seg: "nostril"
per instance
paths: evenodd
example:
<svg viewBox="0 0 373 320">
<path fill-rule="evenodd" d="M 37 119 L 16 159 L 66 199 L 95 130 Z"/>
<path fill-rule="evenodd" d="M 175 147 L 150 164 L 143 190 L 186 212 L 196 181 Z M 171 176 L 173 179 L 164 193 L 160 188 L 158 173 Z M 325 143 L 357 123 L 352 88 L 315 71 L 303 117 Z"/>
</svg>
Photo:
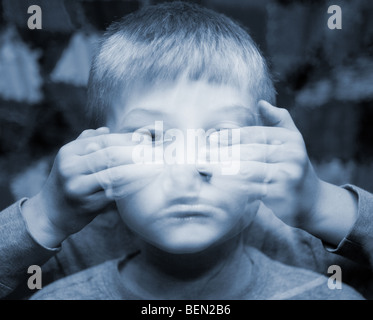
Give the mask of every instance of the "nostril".
<svg viewBox="0 0 373 320">
<path fill-rule="evenodd" d="M 212 174 L 208 172 L 204 171 L 202 171 L 198 170 L 199 173 L 202 178 L 206 181 L 210 181 L 210 180 L 212 176 Z"/>
</svg>

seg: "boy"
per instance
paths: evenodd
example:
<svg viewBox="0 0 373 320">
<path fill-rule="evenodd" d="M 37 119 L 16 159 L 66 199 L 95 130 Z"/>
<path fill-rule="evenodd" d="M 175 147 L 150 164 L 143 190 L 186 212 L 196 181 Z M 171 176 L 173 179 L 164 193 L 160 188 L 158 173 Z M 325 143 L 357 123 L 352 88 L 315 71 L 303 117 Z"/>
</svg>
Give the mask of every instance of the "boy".
<svg viewBox="0 0 373 320">
<path fill-rule="evenodd" d="M 254 219 L 262 202 L 293 226 L 307 225 L 309 231 L 320 232 L 320 219 L 326 227 L 334 210 L 349 208 L 332 234 L 323 235 L 329 243 L 339 243 L 356 219 L 356 198 L 344 188 L 336 190 L 318 179 L 309 162 L 302 138 L 287 112 L 261 99 L 273 102 L 275 93 L 264 61 L 249 35 L 228 18 L 197 6 L 183 3 L 171 3 L 143 9 L 112 25 L 103 40 L 92 67 L 89 88 L 89 106 L 96 123 L 108 126 L 83 132 L 79 138 L 61 149 L 45 187 L 36 197 L 23 203 L 23 214 L 31 234 L 38 234 L 38 241 L 46 247 L 55 248 L 69 235 L 78 231 L 115 200 L 119 214 L 124 222 L 135 234 L 138 248 L 134 253 L 99 265 L 53 283 L 35 295 L 34 299 L 361 299 L 360 295 L 345 284 L 342 290 L 329 290 L 327 278 L 312 272 L 275 262 L 246 243 L 243 231 Z M 177 134 L 186 136 L 189 130 L 194 130 L 208 140 L 207 161 L 199 161 L 201 154 L 188 144 L 176 149 L 175 145 L 182 143 Z M 240 164 L 234 174 L 224 174 L 222 161 L 210 161 L 214 156 L 214 143 L 225 162 Z M 325 207 L 325 196 L 332 189 L 340 202 Z M 167 160 L 165 145 L 174 145 L 174 150 L 185 150 L 186 157 L 170 153 Z M 138 146 L 141 141 L 144 162 L 134 161 Z M 164 160 L 153 162 L 161 147 Z M 157 122 L 161 122 L 166 133 L 158 132 Z M 317 210 L 328 207 L 321 217 Z"/>
</svg>

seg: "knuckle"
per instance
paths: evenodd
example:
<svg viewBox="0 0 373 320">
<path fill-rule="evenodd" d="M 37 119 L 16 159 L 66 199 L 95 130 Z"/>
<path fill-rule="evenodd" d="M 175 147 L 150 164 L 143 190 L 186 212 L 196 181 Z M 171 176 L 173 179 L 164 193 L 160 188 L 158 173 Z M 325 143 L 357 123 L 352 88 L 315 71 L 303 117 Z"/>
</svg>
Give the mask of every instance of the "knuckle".
<svg viewBox="0 0 373 320">
<path fill-rule="evenodd" d="M 106 170 L 100 170 L 102 171 L 97 171 L 91 174 L 94 179 L 95 183 L 99 184 L 103 189 L 106 184 L 106 173 L 105 175 Z"/>
<path fill-rule="evenodd" d="M 255 139 L 259 142 L 257 143 L 263 144 L 267 144 L 268 140 L 267 134 L 265 130 L 263 129 L 261 129 L 256 132 L 256 136 Z"/>
<path fill-rule="evenodd" d="M 285 166 L 279 166 L 277 169 L 277 173 L 279 180 L 286 181 L 288 181 L 290 179 L 292 172 L 292 170 L 288 167 L 290 166 L 283 167 Z"/>
<path fill-rule="evenodd" d="M 70 157 L 69 158 L 63 157 L 61 157 L 56 160 L 57 165 L 57 169 L 59 176 L 63 178 L 65 180 L 67 180 L 74 176 L 76 173 L 76 159 L 74 159 Z"/>
<path fill-rule="evenodd" d="M 64 145 L 66 146 L 61 147 L 56 157 L 56 159 L 55 163 L 56 163 L 59 174 L 63 177 L 69 177 L 73 172 L 73 171 L 75 164 L 74 157 L 72 156 L 68 145 Z"/>
<path fill-rule="evenodd" d="M 74 161 L 67 161 L 63 159 L 60 159 L 62 160 L 58 162 L 58 169 L 59 173 L 63 178 L 67 179 L 73 175 L 75 164 L 74 166 Z"/>
<path fill-rule="evenodd" d="M 106 169 L 108 170 L 102 171 L 102 174 L 99 175 L 99 182 L 101 186 L 104 190 L 110 189 L 111 188 L 117 184 L 118 178 L 114 175 L 110 173 L 110 169 Z"/>
<path fill-rule="evenodd" d="M 82 138 L 90 136 L 94 133 L 95 133 L 95 130 L 93 129 L 87 129 L 85 130 L 81 133 L 80 137 L 82 137 Z"/>
<path fill-rule="evenodd" d="M 69 179 L 69 180 L 65 182 L 64 186 L 64 190 L 65 192 L 68 196 L 73 198 L 78 195 L 78 191 L 79 189 L 78 184 L 79 186 L 77 179 Z"/>
<path fill-rule="evenodd" d="M 63 159 L 64 159 L 68 156 L 69 152 L 69 144 L 65 144 L 67 145 L 62 146 L 59 151 L 57 155 L 58 158 L 62 160 Z"/>
<path fill-rule="evenodd" d="M 115 151 L 116 151 L 116 149 L 112 147 L 111 147 L 104 149 L 105 155 L 105 157 L 107 162 L 106 164 L 108 168 L 109 168 L 117 164 L 118 162 L 118 157 Z"/>
<path fill-rule="evenodd" d="M 97 136 L 95 139 L 95 141 L 101 148 L 105 148 L 109 146 L 110 146 L 108 135 L 104 134 L 104 135 Z"/>
<path fill-rule="evenodd" d="M 114 174 L 116 175 L 111 175 L 110 178 L 111 184 L 112 186 L 116 186 L 120 185 L 122 181 L 122 177 L 120 175 Z"/>
<path fill-rule="evenodd" d="M 70 172 L 71 169 L 67 166 L 61 163 L 60 163 L 58 168 L 59 174 L 63 179 L 67 180 L 70 176 L 71 175 Z"/>
<path fill-rule="evenodd" d="M 304 140 L 302 135 L 299 131 L 295 131 L 294 133 L 293 131 L 293 138 L 295 142 L 302 145 L 304 144 Z"/>
<path fill-rule="evenodd" d="M 294 165 L 289 168 L 288 173 L 289 178 L 294 181 L 298 181 L 303 175 L 303 169 L 301 166 L 297 165 Z"/>
<path fill-rule="evenodd" d="M 69 178 L 71 173 L 71 169 L 69 165 L 65 162 L 61 160 L 57 162 L 57 169 L 59 174 L 63 179 L 67 179 Z"/>
<path fill-rule="evenodd" d="M 299 148 L 296 148 L 296 149 L 289 151 L 289 155 L 294 162 L 298 164 L 303 164 L 305 161 L 307 157 L 305 151 Z"/>
<path fill-rule="evenodd" d="M 266 166 L 266 168 L 264 172 L 263 183 L 267 184 L 272 182 L 274 175 L 274 171 L 277 170 L 277 166 L 275 163 L 274 165 Z"/>
<path fill-rule="evenodd" d="M 83 131 L 82 134 L 83 135 L 90 133 L 94 130 L 91 129 L 87 129 Z"/>
<path fill-rule="evenodd" d="M 247 179 L 249 179 L 251 177 L 252 173 L 249 167 L 250 166 L 245 165 L 241 165 L 239 171 L 242 176 Z"/>
</svg>

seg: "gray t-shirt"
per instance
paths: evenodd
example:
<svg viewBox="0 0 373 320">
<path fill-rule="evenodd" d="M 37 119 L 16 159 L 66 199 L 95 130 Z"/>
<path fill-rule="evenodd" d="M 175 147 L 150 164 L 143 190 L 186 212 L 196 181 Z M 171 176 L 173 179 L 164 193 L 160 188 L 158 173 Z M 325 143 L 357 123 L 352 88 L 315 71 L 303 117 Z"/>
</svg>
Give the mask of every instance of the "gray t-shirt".
<svg viewBox="0 0 373 320">
<path fill-rule="evenodd" d="M 222 292 L 223 288 L 217 288 L 216 293 L 209 297 L 209 299 L 248 300 L 343 300 L 364 299 L 361 295 L 344 283 L 341 289 L 330 289 L 328 285 L 328 278 L 320 274 L 304 269 L 289 266 L 271 259 L 256 249 L 248 247 L 242 260 L 241 266 L 236 274 L 239 279 L 227 279 L 239 284 L 235 292 L 230 296 L 225 296 Z M 119 266 L 125 267 L 140 252 L 129 255 L 122 259 L 114 259 L 59 280 L 42 289 L 31 297 L 32 300 L 127 300 L 159 299 L 163 297 L 141 296 L 132 291 L 120 275 Z M 203 297 L 196 296 L 192 299 L 203 299 Z M 248 272 L 244 273 L 246 267 Z"/>
</svg>

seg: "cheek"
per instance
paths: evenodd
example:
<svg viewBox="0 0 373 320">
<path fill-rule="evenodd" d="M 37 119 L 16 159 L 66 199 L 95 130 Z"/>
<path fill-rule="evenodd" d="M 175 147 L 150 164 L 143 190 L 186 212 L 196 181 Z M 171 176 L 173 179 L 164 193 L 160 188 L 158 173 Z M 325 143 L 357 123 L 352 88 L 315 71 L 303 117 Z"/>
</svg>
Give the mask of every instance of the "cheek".
<svg viewBox="0 0 373 320">
<path fill-rule="evenodd" d="M 252 220 L 255 216 L 258 210 L 260 203 L 260 199 L 257 197 L 251 197 L 248 193 L 247 189 L 245 186 L 245 182 L 238 177 L 222 176 L 217 176 L 211 180 L 211 184 L 213 187 L 215 195 L 214 194 L 215 199 L 219 199 L 221 205 L 225 206 L 225 210 L 230 213 L 232 219 L 239 220 L 243 221 L 243 224 L 248 225 Z"/>
<path fill-rule="evenodd" d="M 163 196 L 159 193 L 159 189 L 151 188 L 151 186 L 147 186 L 141 190 L 124 198 L 116 200 L 118 210 L 121 216 L 127 220 L 135 220 L 151 219 L 153 213 L 158 211 L 162 207 L 162 203 Z"/>
<path fill-rule="evenodd" d="M 146 187 L 135 193 L 125 197 L 126 198 L 118 199 L 116 201 L 117 208 L 123 222 L 131 229 L 135 232 L 141 234 L 145 232 L 146 228 L 149 224 L 154 218 L 154 214 L 159 211 L 163 206 L 163 195 L 159 193 L 159 188 L 152 188 L 151 184 Z"/>
<path fill-rule="evenodd" d="M 210 180 L 211 188 L 212 195 L 216 200 L 226 204 L 231 210 L 236 211 L 245 206 L 249 200 L 246 190 L 241 180 L 237 179 L 227 176 L 215 176 Z"/>
</svg>

